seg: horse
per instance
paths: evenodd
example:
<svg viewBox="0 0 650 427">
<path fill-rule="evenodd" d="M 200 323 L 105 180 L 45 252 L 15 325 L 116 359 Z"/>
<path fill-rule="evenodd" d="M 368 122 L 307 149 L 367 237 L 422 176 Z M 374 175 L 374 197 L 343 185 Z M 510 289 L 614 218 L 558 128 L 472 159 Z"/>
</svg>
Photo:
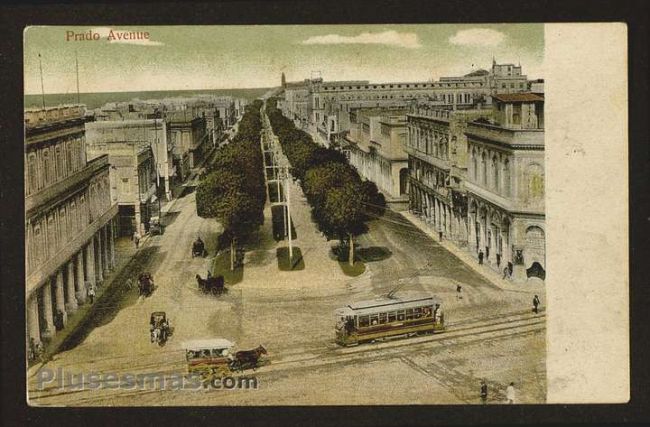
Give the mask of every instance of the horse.
<svg viewBox="0 0 650 427">
<path fill-rule="evenodd" d="M 264 346 L 260 345 L 257 348 L 250 350 L 237 351 L 234 355 L 234 359 L 232 363 L 232 367 L 242 372 L 246 367 L 250 367 L 255 371 L 258 365 L 259 360 L 261 355 L 266 355 L 267 351 Z"/>
<path fill-rule="evenodd" d="M 154 285 L 153 278 L 149 273 L 143 273 L 139 276 L 138 281 L 139 291 L 140 295 L 149 296 L 151 295 L 154 289 Z"/>
<path fill-rule="evenodd" d="M 226 291 L 224 277 L 221 275 L 214 277 L 208 277 L 204 279 L 197 273 L 196 278 L 199 289 L 204 293 L 211 293 L 214 295 L 220 295 Z"/>
</svg>

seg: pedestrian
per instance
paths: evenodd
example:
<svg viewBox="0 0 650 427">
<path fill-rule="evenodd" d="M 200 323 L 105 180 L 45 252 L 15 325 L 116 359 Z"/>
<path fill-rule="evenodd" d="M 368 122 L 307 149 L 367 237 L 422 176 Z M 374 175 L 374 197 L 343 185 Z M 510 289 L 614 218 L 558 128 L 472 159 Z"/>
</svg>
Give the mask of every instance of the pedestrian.
<svg viewBox="0 0 650 427">
<path fill-rule="evenodd" d="M 503 272 L 503 279 L 507 279 L 506 278 L 508 275 L 508 268 L 506 267 L 504 267 Z"/>
<path fill-rule="evenodd" d="M 140 235 L 136 229 L 133 234 L 133 239 L 136 249 L 139 247 L 140 237 Z"/>
<path fill-rule="evenodd" d="M 479 265 L 483 265 L 483 259 L 484 255 L 482 250 L 480 250 L 478 255 Z"/>
<path fill-rule="evenodd" d="M 56 330 L 62 330 L 64 327 L 64 313 L 59 309 L 57 309 L 54 321 Z"/>
<path fill-rule="evenodd" d="M 538 312 L 538 308 L 540 304 L 540 301 L 538 295 L 534 295 L 533 302 L 533 312 L 537 314 Z"/>
<path fill-rule="evenodd" d="M 507 403 L 510 404 L 514 404 L 515 400 L 515 395 L 514 382 L 511 382 L 508 387 L 507 386 L 506 393 Z"/>
<path fill-rule="evenodd" d="M 439 241 L 442 241 L 443 239 L 443 231 L 441 230 L 439 230 Z"/>
<path fill-rule="evenodd" d="M 496 260 L 497 268 L 500 267 L 501 258 L 501 254 L 497 253 L 496 256 Z"/>
<path fill-rule="evenodd" d="M 128 278 L 126 282 L 126 286 L 129 291 L 133 288 L 133 282 L 131 278 Z"/>
<path fill-rule="evenodd" d="M 456 289 L 457 293 L 457 299 L 462 299 L 462 286 L 458 284 L 457 285 Z"/>
<path fill-rule="evenodd" d="M 487 385 L 485 381 L 486 380 L 481 380 L 480 393 L 481 400 L 483 404 L 487 404 L 488 389 Z"/>
<path fill-rule="evenodd" d="M 95 289 L 94 286 L 90 285 L 90 286 L 88 289 L 87 294 L 91 304 L 95 303 L 94 302 L 95 293 Z"/>
</svg>

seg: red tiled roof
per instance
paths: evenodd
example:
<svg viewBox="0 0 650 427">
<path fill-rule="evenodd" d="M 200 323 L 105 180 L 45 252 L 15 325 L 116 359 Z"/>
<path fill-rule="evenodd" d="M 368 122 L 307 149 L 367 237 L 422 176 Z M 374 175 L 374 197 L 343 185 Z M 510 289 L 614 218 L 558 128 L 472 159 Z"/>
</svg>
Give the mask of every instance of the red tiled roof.
<svg viewBox="0 0 650 427">
<path fill-rule="evenodd" d="M 497 94 L 493 95 L 494 99 L 504 102 L 527 102 L 544 101 L 543 95 L 536 94 L 528 92 L 526 93 L 519 93 L 501 94 Z"/>
</svg>

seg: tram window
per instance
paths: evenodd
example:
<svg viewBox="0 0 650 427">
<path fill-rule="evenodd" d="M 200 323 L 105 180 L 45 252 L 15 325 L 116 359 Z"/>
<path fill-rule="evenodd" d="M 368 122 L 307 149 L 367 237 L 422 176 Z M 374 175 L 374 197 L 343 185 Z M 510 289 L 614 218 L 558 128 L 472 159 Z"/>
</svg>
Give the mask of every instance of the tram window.
<svg viewBox="0 0 650 427">
<path fill-rule="evenodd" d="M 430 317 L 431 315 L 431 311 L 432 311 L 431 307 L 424 307 L 423 310 L 423 317 Z"/>
<path fill-rule="evenodd" d="M 387 321 L 387 314 L 385 313 L 380 313 L 379 316 L 379 323 L 381 324 L 385 324 Z"/>
<path fill-rule="evenodd" d="M 368 327 L 369 325 L 369 316 L 360 316 L 359 319 L 359 327 Z"/>
<path fill-rule="evenodd" d="M 394 322 L 396 319 L 396 312 L 389 312 L 388 315 L 388 322 Z"/>
<path fill-rule="evenodd" d="M 412 320 L 414 317 L 413 309 L 406 309 L 406 320 Z"/>
<path fill-rule="evenodd" d="M 419 307 L 418 307 L 414 309 L 415 318 L 420 318 L 422 315 L 422 309 Z"/>
<path fill-rule="evenodd" d="M 376 314 L 370 316 L 370 324 L 373 325 L 377 325 L 378 323 L 378 315 Z"/>
<path fill-rule="evenodd" d="M 397 320 L 399 321 L 403 321 L 405 318 L 404 310 L 399 310 L 397 313 Z"/>
</svg>

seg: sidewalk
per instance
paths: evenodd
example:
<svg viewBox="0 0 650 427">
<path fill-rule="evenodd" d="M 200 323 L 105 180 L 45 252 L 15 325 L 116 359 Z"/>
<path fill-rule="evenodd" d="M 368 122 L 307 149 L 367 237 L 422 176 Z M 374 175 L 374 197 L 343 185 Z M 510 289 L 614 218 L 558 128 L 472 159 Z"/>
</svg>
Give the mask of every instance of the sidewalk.
<svg viewBox="0 0 650 427">
<path fill-rule="evenodd" d="M 545 288 L 541 281 L 529 282 L 522 284 L 515 284 L 510 281 L 503 279 L 501 274 L 496 272 L 488 266 L 484 265 L 479 265 L 477 260 L 468 252 L 457 246 L 451 241 L 447 240 L 440 241 L 439 237 L 437 232 L 429 226 L 421 219 L 409 211 L 396 212 L 401 215 L 408 221 L 430 237 L 448 251 L 458 258 L 470 268 L 501 289 L 509 291 L 519 292 L 542 295 Z"/>
<path fill-rule="evenodd" d="M 76 333 L 79 326 L 83 325 L 94 312 L 94 307 L 101 303 L 102 297 L 129 264 L 137 251 L 132 241 L 127 237 L 123 237 L 115 240 L 115 268 L 106 274 L 102 283 L 100 286 L 95 286 L 96 293 L 95 300 L 92 304 L 88 301 L 84 304 L 79 306 L 75 312 L 69 315 L 64 329 L 58 331 L 51 341 L 47 345 L 45 349 L 45 362 L 31 363 L 29 369 L 30 373 L 34 369 L 39 367 L 55 356 L 66 343 L 72 334 Z M 140 248 L 143 247 L 141 243 Z"/>
</svg>

